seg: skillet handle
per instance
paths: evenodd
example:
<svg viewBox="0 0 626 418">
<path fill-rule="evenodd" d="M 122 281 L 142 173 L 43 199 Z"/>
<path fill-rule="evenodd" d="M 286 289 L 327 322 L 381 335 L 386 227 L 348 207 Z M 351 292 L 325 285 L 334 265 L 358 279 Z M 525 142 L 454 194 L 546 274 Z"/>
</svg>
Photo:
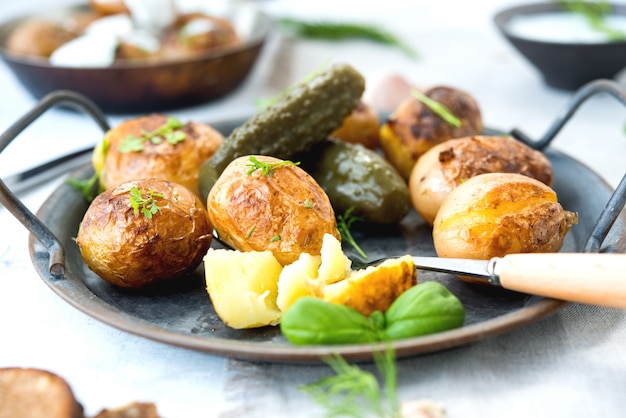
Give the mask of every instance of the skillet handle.
<svg viewBox="0 0 626 418">
<path fill-rule="evenodd" d="M 618 253 L 554 253 L 536 254 L 526 253 L 507 255 L 495 261 L 494 272 L 499 278 L 499 284 L 507 289 L 569 301 L 623 309 L 626 309 L 626 254 Z"/>
<path fill-rule="evenodd" d="M 50 256 L 49 263 L 49 273 L 56 278 L 64 277 L 65 270 L 65 251 L 60 241 L 7 187 L 5 183 L 0 178 L 0 203 L 22 223 L 44 246 L 48 251 Z M 81 110 L 93 118 L 103 131 L 109 130 L 109 125 L 104 114 L 92 101 L 80 94 L 70 91 L 63 90 L 51 93 L 40 100 L 36 106 L 17 121 L 0 136 L 0 153 L 27 127 L 41 115 L 54 106 L 59 105 L 64 105 Z"/>
</svg>

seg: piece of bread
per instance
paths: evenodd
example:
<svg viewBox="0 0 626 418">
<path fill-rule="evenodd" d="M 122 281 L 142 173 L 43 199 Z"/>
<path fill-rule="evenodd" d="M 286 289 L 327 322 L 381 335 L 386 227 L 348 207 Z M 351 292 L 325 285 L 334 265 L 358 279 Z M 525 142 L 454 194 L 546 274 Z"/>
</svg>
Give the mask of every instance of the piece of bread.
<svg viewBox="0 0 626 418">
<path fill-rule="evenodd" d="M 31 368 L 19 368 L 0 368 L 0 418 L 39 418 L 43 417 L 50 418 L 84 418 L 83 407 L 77 400 L 67 382 L 56 374 L 43 370 Z"/>
</svg>

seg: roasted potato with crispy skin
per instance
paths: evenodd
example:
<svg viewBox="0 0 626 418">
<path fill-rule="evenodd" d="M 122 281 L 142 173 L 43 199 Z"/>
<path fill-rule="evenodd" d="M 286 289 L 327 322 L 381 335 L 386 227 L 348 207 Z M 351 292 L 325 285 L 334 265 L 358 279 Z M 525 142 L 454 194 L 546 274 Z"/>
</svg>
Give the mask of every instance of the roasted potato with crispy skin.
<svg viewBox="0 0 626 418">
<path fill-rule="evenodd" d="M 481 134 L 483 126 L 481 111 L 475 99 L 464 91 L 443 85 L 426 90 L 424 95 L 447 108 L 461 122 L 459 127 L 453 126 L 420 100 L 412 96 L 404 100 L 394 111 L 380 129 L 380 145 L 386 157 L 407 181 L 412 169 L 417 160 L 427 151 L 434 146 L 446 140 L 472 135 Z"/>
<path fill-rule="evenodd" d="M 11 33 L 6 42 L 6 47 L 7 51 L 16 54 L 48 58 L 54 51 L 62 45 L 78 36 L 78 33 L 69 30 L 57 22 L 40 19 L 30 19 L 21 24 Z"/>
<path fill-rule="evenodd" d="M 577 214 L 563 209 L 554 190 L 538 180 L 520 174 L 508 173 L 488 173 L 472 177 L 450 192 L 443 202 L 436 216 L 433 227 L 433 239 L 436 252 L 441 257 L 455 257 L 475 259 L 488 259 L 513 253 L 556 252 L 560 250 L 565 236 L 572 226 L 577 223 Z"/>
<path fill-rule="evenodd" d="M 271 156 L 241 156 L 229 164 L 220 176 L 208 195 L 207 206 L 210 218 L 221 239 L 236 249 L 243 251 L 259 251 L 270 250 L 281 264 L 285 265 L 294 261 L 304 252 L 314 255 L 320 254 L 324 234 L 328 233 L 340 239 L 334 212 L 327 195 L 310 175 L 290 161 L 284 161 Z"/>
<path fill-rule="evenodd" d="M 379 140 L 380 118 L 373 108 L 361 100 L 358 105 L 349 116 L 345 118 L 343 124 L 329 135 L 346 142 L 360 144 L 369 149 L 374 150 L 378 148 Z"/>
<path fill-rule="evenodd" d="M 76 241 L 83 259 L 89 268 L 104 280 L 114 285 L 129 288 L 138 288 L 154 282 L 179 278 L 191 272 L 200 264 L 210 245 L 212 238 L 212 228 L 205 208 L 199 197 L 183 186 L 160 179 L 145 179 L 125 183 L 105 191 L 96 197 L 90 205 L 80 225 Z"/>
<path fill-rule="evenodd" d="M 553 170 L 549 159 L 542 153 L 529 147 L 509 136 L 471 136 L 446 141 L 433 147 L 420 158 L 413 168 L 409 181 L 409 186 L 412 203 L 415 209 L 428 224 L 432 225 L 441 203 L 452 190 L 463 182 L 477 175 L 486 173 L 499 172 L 519 173 L 536 179 L 551 187 L 553 179 Z"/>
<path fill-rule="evenodd" d="M 147 178 L 159 178 L 180 184 L 199 195 L 198 180 L 200 166 L 212 156 L 223 140 L 223 135 L 208 125 L 192 122 L 183 123 L 166 115 L 154 113 L 124 121 L 106 133 L 103 140 L 94 150 L 92 161 L 95 171 L 99 174 L 101 189 L 108 189 L 128 181 Z"/>
</svg>

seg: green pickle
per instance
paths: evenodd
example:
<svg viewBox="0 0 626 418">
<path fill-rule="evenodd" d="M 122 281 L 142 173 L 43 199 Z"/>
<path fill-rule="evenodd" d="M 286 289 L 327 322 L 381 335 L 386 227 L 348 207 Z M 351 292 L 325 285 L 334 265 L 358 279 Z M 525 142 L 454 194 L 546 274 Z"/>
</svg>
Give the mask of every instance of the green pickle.
<svg viewBox="0 0 626 418">
<path fill-rule="evenodd" d="M 347 143 L 333 138 L 329 138 L 315 146 L 306 158 L 302 160 L 303 166 L 326 192 L 336 213 L 345 213 L 349 208 L 353 207 L 353 214 L 366 222 L 381 224 L 391 224 L 399 222 L 409 211 L 411 207 L 409 188 L 404 180 L 395 169 L 379 154 L 358 144 Z"/>
<path fill-rule="evenodd" d="M 357 107 L 365 87 L 365 81 L 362 75 L 347 64 L 336 64 L 319 73 L 310 81 L 296 86 L 277 102 L 261 111 L 229 135 L 211 158 L 204 163 L 200 170 L 199 179 L 200 192 L 205 200 L 220 174 L 230 162 L 239 157 L 247 155 L 267 155 L 286 160 L 309 149 L 315 144 L 325 139 L 328 135 L 342 124 L 344 119 Z"/>
</svg>

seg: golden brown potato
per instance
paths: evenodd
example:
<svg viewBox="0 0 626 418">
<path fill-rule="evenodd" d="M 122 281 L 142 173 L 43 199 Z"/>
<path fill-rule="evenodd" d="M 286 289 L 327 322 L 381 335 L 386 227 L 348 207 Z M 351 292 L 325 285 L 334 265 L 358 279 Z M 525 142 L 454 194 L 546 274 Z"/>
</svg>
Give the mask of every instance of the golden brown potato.
<svg viewBox="0 0 626 418">
<path fill-rule="evenodd" d="M 103 141 L 95 148 L 93 156 L 93 165 L 100 178 L 100 185 L 104 190 L 128 181 L 146 178 L 159 178 L 180 184 L 199 195 L 198 180 L 200 166 L 212 156 L 223 140 L 223 135 L 208 125 L 192 122 L 185 124 L 161 114 L 152 114 L 127 120 L 106 133 Z"/>
<path fill-rule="evenodd" d="M 125 13 L 129 13 L 129 10 L 125 4 L 123 0 L 89 0 L 89 4 L 93 10 L 102 15 L 107 15 Z"/>
<path fill-rule="evenodd" d="M 577 214 L 565 211 L 557 200 L 557 195 L 550 187 L 535 179 L 520 174 L 510 173 L 487 173 L 470 178 L 451 191 L 442 204 L 436 216 L 433 227 L 433 240 L 437 254 L 441 257 L 455 257 L 475 259 L 488 259 L 513 253 L 556 252 L 561 248 L 565 235 L 577 221 Z"/>
<path fill-rule="evenodd" d="M 6 42 L 6 49 L 11 52 L 17 54 L 34 56 L 47 58 L 58 48 L 62 45 L 78 36 L 78 34 L 64 27 L 56 22 L 45 20 L 34 19 L 28 20 L 21 24 L 11 33 Z"/>
<path fill-rule="evenodd" d="M 165 59 L 182 59 L 237 45 L 240 41 L 232 23 L 228 20 L 214 16 L 211 16 L 199 13 L 191 13 L 180 16 L 174 26 L 168 29 L 163 36 L 162 47 L 160 56 Z"/>
<path fill-rule="evenodd" d="M 185 187 L 172 182 L 156 179 L 144 179 L 125 183 L 102 193 L 91 203 L 80 225 L 76 241 L 86 265 L 104 280 L 117 286 L 131 288 L 138 288 L 154 282 L 179 278 L 194 270 L 201 262 L 209 247 L 212 239 L 212 228 L 205 208 L 200 199 Z"/>
<path fill-rule="evenodd" d="M 409 181 L 409 185 L 412 203 L 415 209 L 428 224 L 432 225 L 438 210 L 446 196 L 457 186 L 470 178 L 480 174 L 496 172 L 506 172 L 523 174 L 535 178 L 549 186 L 553 183 L 553 170 L 550 162 L 544 154 L 531 148 L 509 136 L 472 136 L 449 140 L 435 146 L 428 151 L 418 160 L 413 169 Z"/>
<path fill-rule="evenodd" d="M 361 101 L 351 114 L 346 118 L 341 126 L 332 132 L 330 136 L 334 137 L 346 142 L 360 144 L 370 149 L 376 149 L 379 144 L 379 138 L 380 120 L 377 113 L 368 105 L 365 102 Z"/>
<path fill-rule="evenodd" d="M 417 160 L 428 150 L 439 143 L 450 139 L 480 134 L 483 128 L 481 111 L 474 98 L 467 93 L 452 87 L 441 86 L 432 88 L 424 92 L 425 96 L 447 107 L 452 114 L 461 121 L 460 126 L 455 127 L 443 119 L 429 107 L 413 96 L 406 99 L 400 104 L 380 129 L 380 145 L 384 152 L 385 156 L 396 168 L 407 181 L 412 169 Z"/>
<path fill-rule="evenodd" d="M 269 156 L 243 156 L 232 161 L 220 176 L 208 195 L 207 204 L 210 219 L 221 238 L 234 248 L 243 251 L 271 251 L 279 262 L 283 265 L 293 262 L 304 252 L 314 255 L 320 255 L 324 233 L 328 233 L 340 239 L 333 209 L 327 195 L 309 174 L 295 165 Z M 261 168 L 255 170 L 251 165 Z"/>
</svg>

